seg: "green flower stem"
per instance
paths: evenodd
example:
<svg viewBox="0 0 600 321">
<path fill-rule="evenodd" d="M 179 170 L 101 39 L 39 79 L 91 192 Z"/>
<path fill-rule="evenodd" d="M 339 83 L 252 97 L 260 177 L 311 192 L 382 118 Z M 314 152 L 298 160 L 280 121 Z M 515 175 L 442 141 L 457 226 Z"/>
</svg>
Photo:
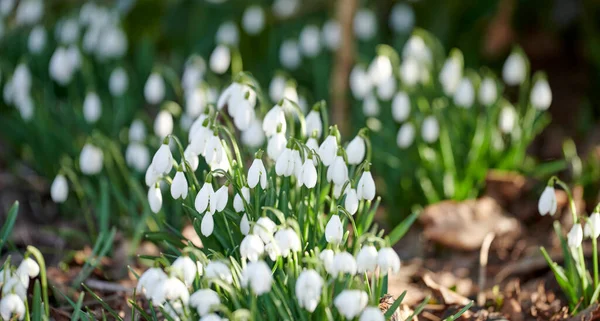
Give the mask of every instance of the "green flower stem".
<svg viewBox="0 0 600 321">
<path fill-rule="evenodd" d="M 593 269 L 594 289 L 598 288 L 599 280 L 598 261 L 597 240 L 596 238 L 592 236 L 593 257 Z"/>
<path fill-rule="evenodd" d="M 550 180 L 557 184 L 566 192 L 568 199 L 573 219 L 574 224 L 579 222 L 578 216 L 577 215 L 577 211 L 575 203 L 570 189 L 567 184 L 554 175 Z"/>
<path fill-rule="evenodd" d="M 29 245 L 26 251 L 32 254 L 36 260 L 40 268 L 40 276 L 42 289 L 42 293 L 44 306 L 44 310 L 46 318 L 49 319 L 50 314 L 49 311 L 50 306 L 48 296 L 48 286 L 45 261 L 40 251 L 36 247 Z"/>
<path fill-rule="evenodd" d="M 231 132 L 226 127 L 222 126 L 218 126 L 218 129 L 222 131 L 229 139 L 233 147 L 237 162 L 241 165 L 239 166 L 243 166 L 244 163 L 238 146 L 235 138 Z"/>
</svg>

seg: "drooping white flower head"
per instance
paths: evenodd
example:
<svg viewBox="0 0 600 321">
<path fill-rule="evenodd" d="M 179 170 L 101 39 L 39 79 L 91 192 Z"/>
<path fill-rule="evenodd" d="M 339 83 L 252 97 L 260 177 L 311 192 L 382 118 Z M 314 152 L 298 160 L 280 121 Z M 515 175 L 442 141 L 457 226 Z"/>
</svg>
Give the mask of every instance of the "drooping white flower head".
<svg viewBox="0 0 600 321">
<path fill-rule="evenodd" d="M 400 2 L 395 4 L 392 8 L 389 19 L 389 25 L 392 30 L 397 33 L 406 34 L 410 32 L 414 26 L 415 22 L 415 14 L 413 8 L 409 4 Z"/>
<path fill-rule="evenodd" d="M 416 59 L 419 64 L 430 64 L 432 60 L 432 54 L 424 39 L 420 35 L 413 34 L 406 43 L 402 51 L 402 59 L 406 59 L 410 57 Z"/>
<path fill-rule="evenodd" d="M 19 320 L 23 320 L 25 316 L 25 305 L 22 299 L 18 295 L 14 294 L 9 294 L 4 296 L 0 302 L 0 317 L 2 317 L 2 320 L 12 320 L 15 318 Z"/>
<path fill-rule="evenodd" d="M 346 152 L 348 160 L 348 164 L 355 165 L 360 164 L 364 160 L 366 151 L 366 144 L 364 140 L 360 135 L 356 135 L 354 139 L 349 143 L 346 149 Z"/>
<path fill-rule="evenodd" d="M 229 68 L 231 61 L 231 53 L 229 47 L 222 45 L 218 45 L 213 51 L 210 57 L 209 64 L 211 70 L 217 74 L 224 74 Z"/>
<path fill-rule="evenodd" d="M 440 72 L 439 76 L 439 80 L 446 95 L 450 96 L 454 95 L 460 83 L 463 76 L 463 67 L 462 54 L 458 51 L 452 51 L 450 55 L 445 62 Z"/>
<path fill-rule="evenodd" d="M 265 245 L 265 251 L 268 255 L 271 260 L 271 261 L 275 262 L 281 255 L 281 253 L 280 249 L 278 245 L 275 241 L 273 241 Z"/>
<path fill-rule="evenodd" d="M 373 87 L 373 83 L 371 82 L 371 78 L 368 72 L 363 66 L 359 65 L 355 65 L 352 70 L 349 77 L 349 83 L 353 96 L 357 99 L 364 99 L 371 91 Z"/>
<path fill-rule="evenodd" d="M 62 86 L 64 86 L 70 83 L 76 68 L 74 61 L 71 60 L 72 58 L 67 49 L 63 47 L 58 47 L 54 52 L 50 60 L 49 67 L 49 73 L 52 79 Z"/>
<path fill-rule="evenodd" d="M 203 217 L 201 223 L 201 233 L 206 237 L 207 237 L 211 236 L 214 230 L 214 221 L 213 214 L 210 212 L 206 212 Z"/>
<path fill-rule="evenodd" d="M 88 92 L 83 103 L 83 111 L 84 119 L 89 123 L 95 123 L 100 117 L 102 113 L 102 104 L 100 99 L 98 95 L 94 92 Z"/>
<path fill-rule="evenodd" d="M 334 259 L 334 265 L 335 275 L 340 274 L 346 274 L 355 275 L 357 271 L 357 263 L 354 257 L 349 253 L 344 251 L 339 253 L 335 254 Z"/>
<path fill-rule="evenodd" d="M 17 25 L 33 25 L 39 22 L 43 15 L 44 11 L 44 2 L 41 0 L 22 0 L 17 7 L 15 17 L 15 21 Z"/>
<path fill-rule="evenodd" d="M 343 290 L 339 295 L 334 298 L 334 304 L 337 309 L 346 319 L 351 320 L 358 316 L 365 308 L 368 302 L 368 296 L 366 292 L 359 290 Z"/>
<path fill-rule="evenodd" d="M 255 158 L 253 162 L 248 171 L 248 184 L 250 188 L 254 188 L 260 183 L 262 189 L 267 189 L 267 172 L 265 166 L 260 158 Z"/>
<path fill-rule="evenodd" d="M 283 41 L 280 47 L 279 53 L 279 57 L 281 65 L 285 68 L 289 70 L 296 70 L 300 65 L 302 58 L 300 52 L 300 48 L 297 41 L 292 39 L 288 39 Z"/>
<path fill-rule="evenodd" d="M 331 216 L 326 226 L 325 232 L 325 236 L 328 243 L 335 244 L 340 244 L 342 241 L 344 232 L 343 231 L 343 227 L 339 215 L 331 215 Z"/>
<path fill-rule="evenodd" d="M 175 277 L 169 277 L 165 280 L 164 280 L 162 285 L 164 292 L 164 297 L 166 301 L 173 302 L 181 301 L 184 305 L 188 304 L 190 295 L 187 286 L 179 279 Z"/>
<path fill-rule="evenodd" d="M 397 83 L 396 78 L 391 76 L 385 79 L 377 85 L 376 89 L 377 97 L 378 97 L 383 101 L 390 101 L 396 92 L 397 90 Z"/>
<path fill-rule="evenodd" d="M 239 42 L 239 33 L 237 25 L 232 21 L 224 21 L 219 27 L 215 35 L 215 39 L 217 44 L 222 44 L 230 46 L 237 47 Z"/>
<path fill-rule="evenodd" d="M 223 149 L 223 146 L 219 137 L 216 132 L 213 132 L 213 136 L 212 134 L 206 145 L 205 152 L 205 159 L 208 164 L 221 162 L 224 157 L 226 157 L 225 153 Z"/>
<path fill-rule="evenodd" d="M 330 249 L 325 249 L 320 253 L 319 257 L 322 262 L 327 273 L 331 275 L 335 275 L 334 256 L 334 252 Z"/>
<path fill-rule="evenodd" d="M 346 197 L 344 203 L 344 208 L 352 215 L 353 215 L 357 212 L 359 204 L 357 193 L 355 189 L 349 188 L 346 193 Z"/>
<path fill-rule="evenodd" d="M 320 53 L 321 49 L 320 35 L 320 31 L 318 27 L 314 25 L 306 25 L 302 30 L 299 36 L 299 41 L 302 52 L 305 56 L 310 57 L 315 57 Z"/>
<path fill-rule="evenodd" d="M 498 97 L 497 88 L 496 82 L 490 77 L 485 77 L 482 81 L 480 85 L 478 94 L 480 103 L 485 106 L 489 106 L 495 103 Z"/>
<path fill-rule="evenodd" d="M 180 256 L 175 260 L 171 266 L 171 275 L 180 278 L 184 282 L 187 287 L 191 286 L 195 279 L 198 272 L 197 264 L 190 257 L 186 256 Z"/>
<path fill-rule="evenodd" d="M 151 73 L 146 82 L 144 88 L 144 96 L 147 103 L 152 104 L 158 104 L 163 101 L 165 94 L 165 85 L 163 77 L 157 72 Z"/>
<path fill-rule="evenodd" d="M 285 113 L 283 109 L 280 105 L 275 105 L 265 116 L 262 127 L 267 137 L 270 137 L 276 134 L 280 131 L 281 133 L 285 134 L 286 130 L 286 124 Z"/>
<path fill-rule="evenodd" d="M 240 194 L 236 194 L 234 198 L 233 205 L 235 211 L 239 213 L 244 211 L 244 199 L 247 203 L 250 202 L 250 191 L 248 187 L 244 186 L 241 189 L 241 196 Z"/>
<path fill-rule="evenodd" d="M 145 295 L 147 299 L 152 299 L 158 291 L 161 283 L 169 277 L 161 268 L 150 268 L 143 273 L 139 278 L 138 283 L 136 287 L 137 293 L 141 293 Z"/>
<path fill-rule="evenodd" d="M 503 67 L 502 74 L 504 81 L 507 85 L 513 86 L 522 84 L 526 77 L 527 69 L 527 64 L 522 54 L 515 51 L 513 51 L 509 56 L 505 62 Z"/>
<path fill-rule="evenodd" d="M 318 152 L 319 156 L 321 160 L 325 166 L 330 166 L 333 162 L 337 154 L 338 144 L 336 136 L 332 132 L 323 142 L 320 146 Z"/>
<path fill-rule="evenodd" d="M 290 177 L 294 172 L 294 162 L 293 151 L 288 148 L 284 148 L 283 150 L 277 158 L 275 166 L 276 170 L 276 174 L 279 176 Z"/>
<path fill-rule="evenodd" d="M 253 228 L 252 233 L 259 236 L 265 244 L 270 244 L 273 239 L 273 235 L 275 231 L 276 225 L 270 218 L 266 217 L 260 217 L 256 222 Z"/>
<path fill-rule="evenodd" d="M 218 212 L 222 212 L 225 208 L 227 204 L 228 200 L 228 187 L 224 185 L 223 185 L 212 194 L 210 198 L 210 212 L 213 213 Z"/>
<path fill-rule="evenodd" d="M 368 74 L 369 78 L 374 85 L 378 85 L 387 79 L 393 76 L 392 64 L 388 56 L 382 55 L 377 55 L 370 64 L 368 68 Z"/>
<path fill-rule="evenodd" d="M 243 235 L 248 235 L 250 231 L 250 226 L 248 217 L 246 213 L 244 213 L 240 222 L 240 231 L 242 234 Z"/>
<path fill-rule="evenodd" d="M 378 307 L 366 307 L 362 313 L 359 319 L 359 321 L 385 321 L 385 318 L 380 308 Z"/>
<path fill-rule="evenodd" d="M 275 0 L 273 3 L 272 8 L 274 15 L 279 18 L 287 18 L 291 16 L 296 12 L 300 5 L 299 0 Z"/>
<path fill-rule="evenodd" d="M 128 90 L 129 80 L 126 71 L 121 67 L 116 67 L 111 73 L 109 80 L 109 90 L 112 96 L 117 97 L 122 95 Z"/>
<path fill-rule="evenodd" d="M 196 308 L 198 313 L 201 317 L 206 316 L 217 306 L 221 304 L 219 296 L 214 290 L 210 289 L 201 289 L 191 294 L 189 302 L 191 308 Z"/>
<path fill-rule="evenodd" d="M 503 106 L 500 112 L 498 121 L 500 121 L 498 125 L 501 132 L 505 134 L 508 134 L 512 132 L 517 122 L 517 116 L 518 118 L 517 112 L 513 106 L 509 104 Z"/>
<path fill-rule="evenodd" d="M 228 284 L 233 284 L 233 277 L 230 269 L 225 263 L 218 261 L 212 261 L 208 263 L 205 269 L 205 277 L 210 280 L 211 279 L 219 279 L 223 281 Z"/>
<path fill-rule="evenodd" d="M 400 91 L 394 97 L 391 108 L 392 110 L 392 116 L 396 122 L 401 123 L 407 120 L 410 115 L 411 108 L 411 104 L 409 96 L 406 92 Z"/>
<path fill-rule="evenodd" d="M 88 175 L 93 175 L 97 174 L 102 170 L 103 166 L 103 153 L 101 149 L 89 143 L 86 143 L 83 148 L 80 154 L 79 164 L 82 173 Z"/>
<path fill-rule="evenodd" d="M 128 135 L 129 137 L 129 141 L 132 142 L 143 142 L 146 137 L 146 129 L 144 124 L 142 120 L 138 119 L 137 119 L 132 122 L 132 123 L 129 129 Z"/>
<path fill-rule="evenodd" d="M 269 85 L 269 96 L 272 102 L 278 102 L 284 97 L 284 93 L 286 86 L 286 80 L 284 76 L 280 75 L 275 75 L 272 79 Z"/>
<path fill-rule="evenodd" d="M 575 223 L 569 232 L 567 236 L 567 238 L 568 244 L 570 248 L 575 248 L 581 246 L 583 239 L 583 231 L 582 227 L 580 223 Z"/>
<path fill-rule="evenodd" d="M 259 259 L 263 254 L 265 250 L 264 244 L 260 237 L 252 234 L 248 234 L 242 241 L 240 247 L 240 253 L 243 260 L 247 259 L 251 262 L 255 262 L 259 260 Z"/>
<path fill-rule="evenodd" d="M 276 161 L 280 156 L 286 148 L 287 143 L 287 139 L 283 133 L 284 132 L 279 132 L 272 136 L 271 136 L 267 145 L 267 154 L 270 159 Z"/>
<path fill-rule="evenodd" d="M 14 8 L 15 4 L 15 0 L 5 0 L 1 2 L 0 3 L 0 15 L 1 17 L 5 17 L 9 15 L 12 11 Z"/>
<path fill-rule="evenodd" d="M 184 151 L 184 157 L 186 162 L 189 163 L 190 167 L 191 167 L 192 171 L 196 171 L 199 165 L 199 157 L 191 147 L 191 145 L 188 145 Z"/>
<path fill-rule="evenodd" d="M 204 59 L 200 56 L 194 54 L 187 59 L 182 76 L 182 85 L 184 92 L 188 92 L 198 87 L 198 86 L 202 81 L 206 72 L 206 63 Z"/>
<path fill-rule="evenodd" d="M 297 252 L 301 250 L 301 242 L 299 237 L 297 233 L 290 227 L 281 229 L 275 234 L 274 238 L 282 256 L 287 257 L 291 253 Z"/>
<path fill-rule="evenodd" d="M 247 287 L 249 286 L 256 295 L 261 295 L 267 293 L 271 290 L 273 279 L 271 270 L 267 264 L 263 261 L 258 261 L 256 262 L 250 262 L 242 272 L 241 282 L 242 286 Z"/>
<path fill-rule="evenodd" d="M 386 275 L 387 273 L 396 274 L 400 271 L 400 259 L 395 251 L 389 247 L 385 248 L 381 248 L 378 253 L 377 260 L 377 264 L 380 269 L 380 273 Z"/>
<path fill-rule="evenodd" d="M 170 192 L 171 190 L 171 194 L 174 199 L 179 199 L 177 198 L 185 199 L 187 198 L 188 190 L 188 184 L 184 173 L 180 170 L 178 170 L 175 175 L 172 182 Z"/>
<path fill-rule="evenodd" d="M 306 127 L 306 134 L 312 137 L 314 134 L 316 138 L 320 138 L 323 132 L 323 125 L 319 110 L 314 110 L 314 109 L 310 111 L 306 117 L 305 121 Z"/>
<path fill-rule="evenodd" d="M 264 29 L 265 21 L 265 15 L 263 9 L 258 5 L 252 5 L 247 7 L 244 12 L 242 18 L 242 26 L 244 31 L 250 35 L 256 35 L 260 33 Z"/>
<path fill-rule="evenodd" d="M 157 115 L 154 122 L 154 131 L 157 136 L 161 139 L 165 138 L 167 136 L 173 132 L 174 122 L 173 117 L 169 111 L 165 110 L 161 110 Z"/>
<path fill-rule="evenodd" d="M 246 130 L 242 131 L 241 136 L 241 140 L 244 145 L 250 148 L 255 149 L 259 148 L 259 147 L 263 146 L 266 137 L 262 129 L 262 121 L 255 117 Z"/>
<path fill-rule="evenodd" d="M 549 85 L 547 80 L 545 78 L 541 78 L 536 81 L 531 89 L 530 100 L 533 107 L 539 110 L 547 110 L 550 106 L 552 102 L 552 92 Z"/>
<path fill-rule="evenodd" d="M 173 167 L 173 157 L 170 149 L 169 144 L 161 144 L 161 145 L 153 157 L 151 165 L 154 171 L 160 174 L 168 174 Z"/>
<path fill-rule="evenodd" d="M 434 143 L 439 137 L 439 130 L 440 132 L 439 124 L 435 116 L 430 115 L 426 117 L 423 121 L 421 129 L 421 135 L 423 139 L 426 143 Z"/>
<path fill-rule="evenodd" d="M 358 273 L 374 272 L 377 266 L 377 262 L 378 252 L 374 246 L 370 245 L 367 245 L 362 247 L 358 253 L 356 258 L 357 264 L 357 269 Z"/>
<path fill-rule="evenodd" d="M 421 78 L 421 67 L 418 59 L 414 57 L 410 56 L 403 60 L 400 66 L 400 79 L 403 84 L 409 87 L 413 87 L 418 83 Z"/>
<path fill-rule="evenodd" d="M 367 200 L 371 201 L 375 198 L 376 190 L 375 183 L 370 171 L 364 171 L 357 185 L 357 196 L 359 200 Z"/>
<path fill-rule="evenodd" d="M 585 226 L 585 233 L 584 233 L 586 237 L 594 238 L 598 238 L 599 235 L 600 237 L 600 213 L 599 213 L 595 211 L 595 212 L 591 214 Z"/>
<path fill-rule="evenodd" d="M 327 171 L 327 177 L 328 181 L 332 182 L 336 185 L 343 185 L 348 179 L 348 168 L 342 156 L 339 155 L 335 157 L 333 163 L 329 167 Z"/>
<path fill-rule="evenodd" d="M 320 301 L 320 299 L 324 282 L 323 278 L 314 270 L 304 270 L 299 275 L 295 285 L 295 291 L 296 297 L 298 301 L 299 306 L 305 309 L 309 312 L 313 313 Z"/>
<path fill-rule="evenodd" d="M 64 175 L 60 174 L 55 177 L 55 178 L 51 186 L 50 192 L 52 200 L 56 203 L 61 203 L 65 202 L 68 196 L 69 189 L 67 180 Z"/>
<path fill-rule="evenodd" d="M 143 172 L 147 169 L 150 160 L 150 156 L 148 147 L 140 143 L 136 142 L 131 142 L 128 146 L 126 150 L 125 157 L 127 165 L 139 172 Z"/>
<path fill-rule="evenodd" d="M 353 22 L 353 27 L 354 33 L 359 40 L 363 41 L 367 41 L 372 39 L 375 35 L 377 31 L 377 19 L 373 11 L 365 8 L 361 8 L 356 11 Z"/>
<path fill-rule="evenodd" d="M 338 49 L 340 43 L 340 39 L 341 31 L 339 23 L 335 20 L 329 18 L 324 24 L 321 31 L 322 35 L 322 42 L 326 48 L 330 50 L 330 51 L 334 51 Z"/>
<path fill-rule="evenodd" d="M 45 48 L 47 40 L 47 36 L 45 28 L 40 25 L 32 29 L 29 35 L 28 40 L 28 49 L 30 53 L 35 54 L 40 54 Z"/>
<path fill-rule="evenodd" d="M 472 81 L 467 77 L 463 77 L 458 86 L 454 95 L 454 102 L 458 107 L 467 108 L 471 108 L 474 102 L 475 98 L 475 91 Z"/>
<path fill-rule="evenodd" d="M 538 202 L 538 210 L 541 215 L 544 216 L 547 214 L 554 215 L 557 210 L 557 201 L 555 191 L 553 186 L 547 186 L 542 193 Z"/>
<path fill-rule="evenodd" d="M 317 176 L 317 171 L 314 163 L 312 159 L 306 159 L 303 165 L 302 166 L 302 174 L 301 172 L 302 178 L 301 177 L 302 184 L 303 184 L 308 188 L 314 188 L 316 185 L 318 177 Z"/>
<path fill-rule="evenodd" d="M 157 183 L 149 187 L 147 198 L 148 196 L 148 201 L 151 209 L 153 213 L 158 213 L 160 210 L 162 206 L 162 194 L 160 188 Z"/>
<path fill-rule="evenodd" d="M 38 276 L 40 272 L 40 268 L 37 262 L 31 258 L 29 257 L 23 259 L 16 271 L 16 275 L 23 276 L 27 278 L 34 278 Z"/>
</svg>

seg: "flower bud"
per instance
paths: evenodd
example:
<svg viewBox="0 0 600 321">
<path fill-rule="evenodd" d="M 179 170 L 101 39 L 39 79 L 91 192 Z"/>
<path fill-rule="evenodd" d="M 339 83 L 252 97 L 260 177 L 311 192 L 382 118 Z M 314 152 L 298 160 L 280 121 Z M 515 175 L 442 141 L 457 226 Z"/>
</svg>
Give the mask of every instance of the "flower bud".
<svg viewBox="0 0 600 321">
<path fill-rule="evenodd" d="M 570 248 L 576 248 L 580 246 L 581 246 L 583 239 L 583 231 L 582 227 L 580 223 L 575 223 L 569 232 L 567 236 L 567 238 L 568 244 Z"/>
<path fill-rule="evenodd" d="M 532 106 L 538 110 L 547 110 L 550 106 L 552 102 L 552 92 L 548 83 L 546 79 L 542 78 L 537 80 L 533 86 L 531 90 L 530 99 Z"/>
<path fill-rule="evenodd" d="M 374 200 L 376 191 L 375 183 L 372 176 L 370 171 L 364 171 L 358 183 L 357 188 L 357 195 L 360 200 Z"/>
<path fill-rule="evenodd" d="M 244 186 L 241 189 L 241 197 L 239 193 L 234 197 L 233 206 L 235 211 L 239 213 L 244 211 L 244 199 L 246 202 L 250 202 L 250 191 L 248 187 Z M 243 200 L 242 198 L 243 195 Z"/>
<path fill-rule="evenodd" d="M 557 201 L 554 188 L 548 185 L 544 190 L 540 197 L 538 204 L 538 210 L 541 215 L 544 216 L 547 214 L 554 215 L 557 209 Z"/>
<path fill-rule="evenodd" d="M 201 232 L 205 237 L 209 237 L 213 233 L 214 227 L 214 220 L 213 216 L 210 212 L 206 212 L 203 217 L 201 223 Z"/>
<path fill-rule="evenodd" d="M 217 74 L 224 74 L 229 68 L 231 61 L 231 53 L 229 47 L 221 44 L 216 47 L 213 51 L 210 57 L 209 64 L 211 70 Z"/>
<path fill-rule="evenodd" d="M 150 187 L 148 193 L 148 201 L 151 209 L 154 214 L 155 212 L 155 214 L 159 212 L 162 206 L 162 195 L 159 186 L 155 185 Z"/>
<path fill-rule="evenodd" d="M 163 101 L 165 94 L 165 84 L 163 79 L 161 75 L 157 72 L 153 72 L 149 77 L 146 82 L 144 88 L 144 96 L 146 100 L 149 104 L 158 104 Z"/>
<path fill-rule="evenodd" d="M 55 177 L 55 178 L 51 186 L 50 192 L 52 200 L 56 203 L 61 203 L 65 202 L 68 196 L 69 189 L 68 187 L 68 183 L 64 175 L 60 174 Z"/>
<path fill-rule="evenodd" d="M 314 163 L 312 159 L 306 159 L 303 165 L 302 166 L 302 182 L 306 187 L 310 189 L 315 187 L 317 182 L 317 171 L 315 167 Z"/>
<path fill-rule="evenodd" d="M 353 215 L 357 212 L 359 204 L 357 193 L 355 189 L 350 188 L 346 193 L 346 196 L 344 204 L 344 208 L 352 215 Z"/>
<path fill-rule="evenodd" d="M 346 149 L 346 152 L 348 160 L 348 164 L 353 165 L 357 165 L 361 163 L 365 158 L 366 148 L 364 139 L 358 134 L 348 145 Z"/>
<path fill-rule="evenodd" d="M 322 161 L 325 166 L 330 166 L 333 162 L 337 154 L 338 145 L 336 137 L 333 135 L 329 135 L 324 141 L 319 148 L 318 153 Z"/>
<path fill-rule="evenodd" d="M 171 185 L 171 194 L 174 199 L 177 199 L 181 197 L 181 199 L 185 199 L 187 198 L 188 190 L 188 184 L 184 174 L 182 171 L 177 171 Z"/>
<path fill-rule="evenodd" d="M 259 181 L 262 189 L 267 189 L 267 172 L 261 159 L 254 159 L 254 160 L 248 171 L 248 184 L 250 188 L 254 188 L 258 185 Z"/>
<path fill-rule="evenodd" d="M 82 173 L 88 175 L 93 175 L 97 174 L 102 170 L 103 166 L 103 153 L 101 149 L 91 144 L 87 143 L 83 148 L 80 155 L 80 168 Z"/>
<path fill-rule="evenodd" d="M 242 234 L 243 235 L 248 235 L 250 231 L 250 226 L 247 214 L 245 213 L 244 213 L 240 222 L 240 231 Z"/>
<path fill-rule="evenodd" d="M 326 226 L 325 235 L 327 242 L 333 244 L 339 244 L 342 242 L 343 234 L 343 229 L 342 224 L 338 215 L 331 215 L 330 219 Z"/>
</svg>

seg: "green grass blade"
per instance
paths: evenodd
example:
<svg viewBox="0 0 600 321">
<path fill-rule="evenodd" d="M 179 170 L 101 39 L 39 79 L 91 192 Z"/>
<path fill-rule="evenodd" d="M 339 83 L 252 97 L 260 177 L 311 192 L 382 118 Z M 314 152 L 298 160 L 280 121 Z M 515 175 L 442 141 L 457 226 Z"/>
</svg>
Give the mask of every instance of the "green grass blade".
<svg viewBox="0 0 600 321">
<path fill-rule="evenodd" d="M 420 214 L 420 211 L 415 211 L 417 212 L 414 212 L 405 219 L 389 233 L 388 237 L 390 242 L 390 246 L 395 244 L 404 236 Z"/>
<path fill-rule="evenodd" d="M 17 217 L 19 205 L 19 201 L 16 201 L 9 210 L 6 221 L 2 226 L 0 230 L 0 254 L 2 254 L 2 249 L 7 241 L 11 233 L 15 223 Z"/>
<path fill-rule="evenodd" d="M 390 319 L 398 308 L 399 306 L 402 302 L 407 293 L 406 289 L 394 302 L 386 312 L 385 315 L 385 320 L 390 320 Z"/>
<path fill-rule="evenodd" d="M 472 301 L 464 307 L 460 311 L 453 315 L 443 320 L 446 321 L 453 321 L 460 317 L 463 314 L 468 310 L 470 309 L 473 304 L 473 301 Z"/>
</svg>

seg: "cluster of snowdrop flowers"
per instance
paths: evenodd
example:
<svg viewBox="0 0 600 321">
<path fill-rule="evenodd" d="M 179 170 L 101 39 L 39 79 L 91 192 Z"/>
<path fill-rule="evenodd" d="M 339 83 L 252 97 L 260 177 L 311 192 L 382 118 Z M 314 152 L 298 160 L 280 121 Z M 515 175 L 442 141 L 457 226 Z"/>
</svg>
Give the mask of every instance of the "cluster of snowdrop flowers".
<svg viewBox="0 0 600 321">
<path fill-rule="evenodd" d="M 38 262 L 32 258 L 28 252 L 25 257 L 18 266 L 12 266 L 10 257 L 0 268 L 0 320 L 23 320 L 26 316 L 30 316 L 31 312 L 26 311 L 28 306 L 30 311 L 38 308 L 42 310 L 40 307 L 33 307 L 27 304 L 28 295 L 28 291 L 31 281 L 39 276 L 41 271 Z"/>
<path fill-rule="evenodd" d="M 15 106 L 19 112 L 24 121 L 30 121 L 34 115 L 34 101 L 32 97 L 32 83 L 33 81 L 31 72 L 28 65 L 25 63 L 19 63 L 14 70 L 12 75 L 4 85 L 3 92 L 3 99 L 5 103 Z"/>
</svg>

